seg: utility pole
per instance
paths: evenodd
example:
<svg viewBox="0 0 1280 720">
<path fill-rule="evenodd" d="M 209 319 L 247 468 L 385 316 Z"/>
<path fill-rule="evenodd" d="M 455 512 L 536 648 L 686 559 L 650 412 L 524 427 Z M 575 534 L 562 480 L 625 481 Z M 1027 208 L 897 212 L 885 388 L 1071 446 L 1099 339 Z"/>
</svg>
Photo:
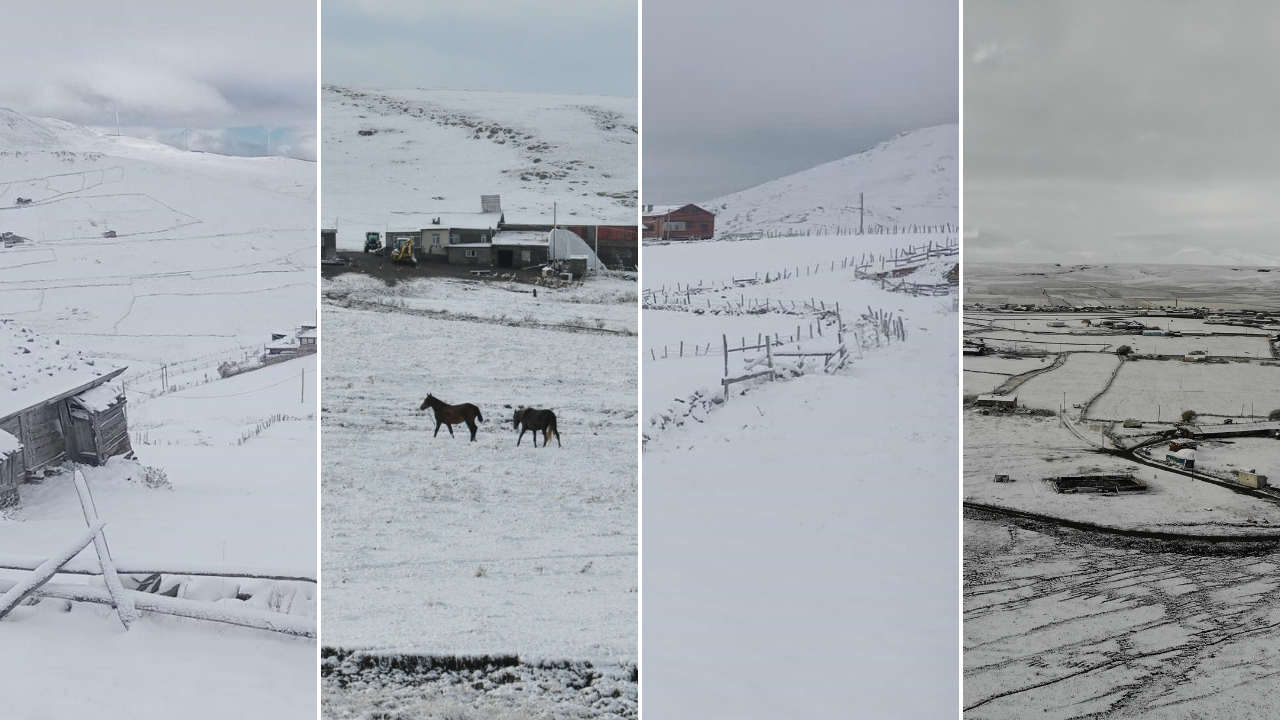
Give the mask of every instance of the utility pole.
<svg viewBox="0 0 1280 720">
<path fill-rule="evenodd" d="M 859 235 L 862 235 L 864 231 L 864 216 L 865 212 L 864 193 L 860 192 L 860 214 Z"/>
</svg>

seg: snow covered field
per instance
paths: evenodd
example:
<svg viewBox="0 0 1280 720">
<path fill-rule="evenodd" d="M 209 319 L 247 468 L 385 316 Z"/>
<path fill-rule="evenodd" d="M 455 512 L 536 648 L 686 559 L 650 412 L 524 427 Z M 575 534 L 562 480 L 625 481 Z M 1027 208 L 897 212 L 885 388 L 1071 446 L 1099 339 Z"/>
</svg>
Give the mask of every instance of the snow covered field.
<svg viewBox="0 0 1280 720">
<path fill-rule="evenodd" d="M 1007 313 L 966 313 L 965 336 L 1004 336 L 999 348 L 1076 349 L 1064 364 L 1026 381 L 1014 391 L 1023 407 L 1053 409 L 1068 403 L 1066 421 L 1033 413 L 967 410 L 964 416 L 964 498 L 967 502 L 1139 533 L 1174 533 L 1178 541 L 1067 529 L 1056 521 L 1015 519 L 979 510 L 965 511 L 965 718 L 1147 718 L 1272 717 L 1278 709 L 1269 685 L 1277 670 L 1276 546 L 1280 545 L 1280 503 L 1145 463 L 1163 461 L 1170 444 L 1162 439 L 1142 458 L 1114 452 L 1116 436 L 1127 447 L 1173 433 L 1172 421 L 1185 407 L 1209 414 L 1264 416 L 1280 404 L 1266 338 L 1217 335 L 1242 329 L 1174 318 L 1175 328 L 1216 334 L 1181 338 L 1102 336 L 1108 348 L 1071 345 L 1092 340 L 1086 331 L 1034 327 L 1048 317 L 1071 322 L 1070 315 L 1017 318 Z M 965 283 L 990 283 L 985 292 L 1033 294 L 1047 288 L 1053 302 L 1100 291 L 1110 303 L 1140 307 L 1156 288 L 1172 297 L 1210 301 L 1221 307 L 1273 307 L 1275 296 L 1248 303 L 1251 294 L 1274 283 L 1268 275 L 1227 268 L 1118 267 L 1052 269 L 1048 266 L 981 267 Z M 1231 482 L 1240 468 L 1267 473 L 1280 464 L 1280 447 L 1273 438 L 1244 437 L 1198 443 L 1195 470 Z M 1130 474 L 1146 487 L 1138 492 L 1059 494 L 1043 480 L 1061 475 Z M 1177 354 L 1198 349 L 1211 356 L 1246 355 L 1252 362 L 1186 363 L 1178 360 L 1120 359 L 1111 351 L 1128 343 L 1135 353 Z M 1212 535 L 1256 538 L 1247 542 L 1203 542 Z M 1125 417 L 1145 420 L 1144 428 L 1120 428 Z M 1166 327 L 1167 318 L 1134 318 Z M 1071 408 L 1097 396 L 1087 411 Z M 993 482 L 994 475 L 1008 475 L 1013 482 Z"/>
<path fill-rule="evenodd" d="M 637 604 L 637 498 L 634 338 L 440 319 L 389 312 L 354 311 L 326 305 L 323 500 L 326 646 L 441 655 L 512 653 L 531 658 L 590 660 L 609 666 L 635 657 Z M 517 449 L 511 408 L 521 404 L 555 409 L 563 446 L 533 449 L 529 434 Z M 464 425 L 432 438 L 435 422 L 418 408 L 429 392 L 452 404 L 478 404 L 484 417 L 475 443 L 470 443 Z"/>
<path fill-rule="evenodd" d="M 761 386 L 707 414 L 702 421 L 661 433 L 645 452 L 645 709 L 657 717 L 762 716 L 846 717 L 850 711 L 899 717 L 933 717 L 953 711 L 956 693 L 951 589 L 956 581 L 953 545 L 956 534 L 953 483 L 958 448 L 953 409 L 956 401 L 956 320 L 942 299 L 888 298 L 845 277 L 843 298 L 904 308 L 911 334 L 906 342 L 870 351 L 847 371 L 831 376 L 817 374 Z M 714 385 L 723 371 L 720 357 L 704 366 L 674 360 L 644 363 L 645 412 L 700 384 Z M 645 311 L 645 332 L 661 327 L 682 314 Z M 903 525 L 911 528 L 909 536 L 889 539 Z M 645 257 L 650 267 L 664 263 L 652 253 Z M 723 318 L 702 318 L 710 327 Z M 744 243 L 726 245 L 726 255 Z"/>
<path fill-rule="evenodd" d="M 1272 410 L 1280 409 L 1280 363 L 1231 363 L 1195 364 L 1175 361 L 1157 362 L 1138 361 L 1126 363 L 1114 382 L 1090 409 L 1090 417 L 1117 419 L 1132 417 L 1150 421 L 1180 416 L 1183 410 L 1190 409 L 1202 414 L 1233 417 L 1253 415 L 1264 419 Z"/>
<path fill-rule="evenodd" d="M 315 322 L 315 164 L 280 158 L 234 158 L 186 152 L 140 140 L 110 137 L 55 121 L 26 118 L 3 111 L 0 115 L 0 229 L 24 238 L 0 249 L 0 316 L 105 363 L 125 367 L 131 442 L 139 462 L 114 458 L 102 468 L 83 468 L 117 562 L 195 568 L 218 564 L 316 577 L 315 483 L 317 364 L 313 356 L 220 380 L 217 364 L 260 353 L 272 333 Z M 315 716 L 315 641 L 145 612 L 127 633 L 106 606 L 45 600 L 0 621 L 6 652 L 0 654 L 0 675 L 6 677 L 2 714 L 13 717 L 108 716 L 125 707 L 129 717 L 168 717 L 180 706 L 188 717 L 213 718 L 252 711 L 279 718 Z M 22 505 L 0 514 L 0 554 L 48 557 L 85 529 L 71 474 L 54 474 L 38 485 L 21 485 Z M 295 583 L 292 612 L 315 617 L 315 585 Z M 169 487 L 144 486 L 141 465 L 165 472 Z M 219 598 L 228 590 L 217 580 L 200 591 Z M 87 583 L 85 575 L 56 577 L 63 584 Z M 15 580 L 21 573 L 0 569 L 0 580 Z"/>
<path fill-rule="evenodd" d="M 1134 547 L 1132 541 L 1098 545 L 1086 533 L 1054 533 L 1008 525 L 1003 522 L 965 517 L 964 665 L 964 717 L 976 720 L 1038 717 L 1060 719 L 1094 717 L 1187 720 L 1210 718 L 1271 718 L 1280 712 L 1273 681 L 1280 669 L 1278 572 L 1280 555 L 1275 552 L 1210 552 L 1194 556 L 1159 547 Z"/>
</svg>

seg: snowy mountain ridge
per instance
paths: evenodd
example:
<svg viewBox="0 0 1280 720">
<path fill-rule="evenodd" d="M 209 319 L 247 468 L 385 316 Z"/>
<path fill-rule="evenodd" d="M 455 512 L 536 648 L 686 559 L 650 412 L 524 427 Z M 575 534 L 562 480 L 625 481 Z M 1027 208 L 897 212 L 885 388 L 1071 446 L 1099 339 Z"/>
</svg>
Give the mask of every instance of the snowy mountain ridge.
<svg viewBox="0 0 1280 720">
<path fill-rule="evenodd" d="M 549 222 L 554 212 L 560 222 L 627 224 L 635 223 L 638 191 L 638 113 L 637 98 L 422 89 L 325 86 L 322 95 L 325 182 L 324 225 L 337 228 L 339 247 L 359 248 L 365 231 L 385 231 L 393 216 L 406 214 L 475 213 L 480 210 L 480 195 L 499 195 L 507 222 Z"/>
<path fill-rule="evenodd" d="M 704 206 L 717 214 L 716 234 L 759 231 L 786 235 L 807 233 L 850 234 L 858 232 L 861 193 L 865 204 L 864 227 L 955 224 L 958 220 L 958 175 L 959 135 L 956 123 L 906 132 L 863 152 L 707 202 Z"/>
</svg>

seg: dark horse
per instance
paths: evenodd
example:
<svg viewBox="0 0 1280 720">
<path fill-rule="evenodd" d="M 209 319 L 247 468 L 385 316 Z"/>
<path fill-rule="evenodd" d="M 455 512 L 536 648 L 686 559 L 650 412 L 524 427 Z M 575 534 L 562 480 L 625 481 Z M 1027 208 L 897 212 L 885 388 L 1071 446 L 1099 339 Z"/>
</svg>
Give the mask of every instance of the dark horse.
<svg viewBox="0 0 1280 720">
<path fill-rule="evenodd" d="M 476 420 L 484 421 L 479 408 L 475 404 L 466 403 L 458 405 L 448 405 L 432 395 L 428 395 L 421 405 L 419 410 L 425 410 L 429 407 L 433 410 L 434 416 L 437 423 L 433 437 L 437 436 L 439 429 L 442 424 L 447 426 L 452 438 L 454 434 L 452 425 L 465 423 L 471 431 L 471 441 L 475 441 L 477 429 Z"/>
<path fill-rule="evenodd" d="M 513 421 L 514 427 L 521 429 L 517 442 L 518 447 L 525 431 L 533 431 L 533 441 L 535 448 L 538 431 L 544 434 L 544 448 L 549 441 L 550 436 L 554 434 L 557 439 L 558 446 L 562 447 L 559 434 L 556 425 L 556 417 L 553 411 L 547 409 L 521 408 L 516 409 Z"/>
</svg>

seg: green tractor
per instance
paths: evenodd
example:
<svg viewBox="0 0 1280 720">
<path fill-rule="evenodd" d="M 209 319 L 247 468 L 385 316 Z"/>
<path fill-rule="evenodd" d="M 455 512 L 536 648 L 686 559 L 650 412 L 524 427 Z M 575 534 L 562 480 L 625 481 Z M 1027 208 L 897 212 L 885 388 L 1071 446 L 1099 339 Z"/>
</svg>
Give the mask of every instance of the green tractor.
<svg viewBox="0 0 1280 720">
<path fill-rule="evenodd" d="M 378 232 L 367 232 L 364 248 L 364 252 L 366 253 L 379 251 L 382 247 L 380 233 Z"/>
</svg>

